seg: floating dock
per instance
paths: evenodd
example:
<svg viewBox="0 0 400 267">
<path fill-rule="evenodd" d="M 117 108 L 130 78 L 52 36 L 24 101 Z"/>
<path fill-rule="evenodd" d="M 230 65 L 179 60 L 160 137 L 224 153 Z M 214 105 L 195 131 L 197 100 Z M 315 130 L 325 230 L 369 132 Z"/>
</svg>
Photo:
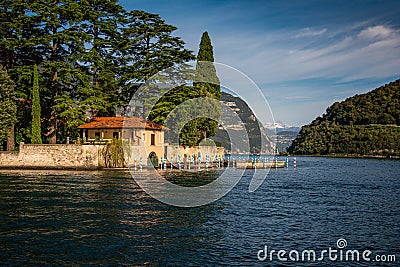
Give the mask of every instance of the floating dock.
<svg viewBox="0 0 400 267">
<path fill-rule="evenodd" d="M 286 162 L 284 161 L 271 161 L 267 162 L 237 162 L 235 167 L 239 169 L 258 169 L 277 168 L 285 168 L 286 164 Z"/>
</svg>

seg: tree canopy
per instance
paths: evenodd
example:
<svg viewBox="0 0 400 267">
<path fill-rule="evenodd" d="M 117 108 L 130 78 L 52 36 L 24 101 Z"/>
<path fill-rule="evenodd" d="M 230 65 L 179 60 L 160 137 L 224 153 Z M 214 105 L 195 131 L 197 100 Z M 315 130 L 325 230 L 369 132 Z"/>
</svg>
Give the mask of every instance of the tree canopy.
<svg viewBox="0 0 400 267">
<path fill-rule="evenodd" d="M 210 137 L 215 136 L 218 125 L 217 119 L 219 118 L 220 108 L 219 101 L 221 96 L 220 83 L 214 65 L 213 48 L 208 33 L 204 32 L 201 38 L 194 76 L 192 86 L 184 85 L 173 88 L 164 94 L 155 105 L 149 115 L 150 120 L 163 125 L 166 123 L 167 118 L 170 119 L 167 126 L 171 129 L 166 135 L 167 141 L 171 143 L 179 142 L 180 145 L 187 146 L 196 146 L 203 140 Z M 192 118 L 184 124 L 181 124 L 188 118 Z M 179 106 L 179 111 L 173 110 Z"/>
<path fill-rule="evenodd" d="M 32 80 L 34 65 L 38 65 L 38 80 L 40 84 L 40 95 L 42 130 L 42 138 L 45 143 L 65 142 L 66 137 L 77 138 L 79 134 L 77 126 L 92 116 L 114 116 L 117 109 L 124 109 L 137 88 L 136 84 L 144 81 L 162 69 L 193 59 L 193 53 L 184 47 L 185 43 L 182 39 L 173 35 L 176 27 L 167 23 L 158 15 L 139 10 L 127 11 L 115 0 L 95 1 L 91 0 L 77 1 L 66 0 L 52 1 L 46 0 L 42 1 L 4 0 L 0 5 L 0 61 L 16 85 L 16 97 L 18 98 L 17 121 L 15 125 L 16 142 L 31 142 L 30 132 L 32 119 Z"/>
<path fill-rule="evenodd" d="M 0 65 L 0 143 L 4 142 L 7 138 L 10 133 L 11 126 L 16 122 L 16 112 L 15 93 L 14 88 L 15 90 L 15 85 L 13 81 L 12 81 L 4 67 Z"/>
</svg>

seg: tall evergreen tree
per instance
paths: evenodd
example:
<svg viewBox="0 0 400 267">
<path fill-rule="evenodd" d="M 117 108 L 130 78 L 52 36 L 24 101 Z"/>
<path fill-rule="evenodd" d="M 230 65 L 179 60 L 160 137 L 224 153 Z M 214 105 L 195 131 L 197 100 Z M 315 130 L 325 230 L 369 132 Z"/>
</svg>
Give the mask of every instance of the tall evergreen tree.
<svg viewBox="0 0 400 267">
<path fill-rule="evenodd" d="M 57 142 L 57 131 L 59 120 L 56 99 L 63 94 L 68 94 L 72 88 L 82 87 L 81 83 L 86 81 L 85 72 L 75 67 L 76 55 L 81 53 L 84 48 L 85 35 L 77 27 L 83 18 L 80 3 L 75 1 L 67 0 L 63 0 L 55 1 L 47 0 L 45 1 L 35 1 L 31 6 L 31 11 L 34 17 L 39 20 L 38 28 L 41 34 L 32 40 L 35 43 L 36 51 L 42 54 L 43 63 L 40 65 L 43 67 L 42 72 L 46 81 L 45 88 L 46 92 L 44 100 L 48 108 L 44 114 L 47 119 L 45 122 L 48 130 L 44 135 L 49 138 L 49 143 L 53 144 Z"/>
<path fill-rule="evenodd" d="M 15 89 L 15 84 L 8 75 L 4 67 L 0 65 L 0 145 L 6 140 L 10 133 L 11 126 L 16 122 L 16 113 L 15 94 L 14 87 Z"/>
<path fill-rule="evenodd" d="M 195 58 L 192 52 L 184 47 L 185 43 L 180 37 L 173 36 L 172 33 L 177 29 L 175 26 L 168 24 L 157 14 L 153 14 L 139 10 L 135 10 L 128 13 L 123 20 L 121 48 L 118 50 L 121 55 L 120 59 L 119 77 L 118 81 L 119 87 L 119 100 L 123 103 L 128 103 L 131 99 L 137 88 L 135 84 L 141 83 L 147 80 L 152 76 L 159 72 L 175 65 L 186 62 Z"/>
<path fill-rule="evenodd" d="M 33 87 L 32 94 L 32 124 L 31 139 L 31 143 L 34 144 L 42 144 L 41 133 L 41 125 L 40 118 L 41 114 L 40 97 L 39 93 L 38 74 L 37 65 L 34 65 Z"/>
<path fill-rule="evenodd" d="M 72 81 L 69 89 L 56 97 L 54 107 L 57 112 L 58 124 L 58 131 L 64 140 L 67 136 L 74 138 L 79 137 L 79 133 L 76 128 L 85 121 L 88 117 L 101 116 L 114 116 L 116 111 L 117 101 L 117 77 L 116 70 L 118 65 L 117 58 L 118 46 L 121 34 L 118 28 L 121 22 L 121 18 L 125 13 L 124 9 L 114 0 L 99 1 L 93 0 L 85 0 L 79 2 L 80 11 L 82 15 L 76 23 L 76 29 L 82 37 L 84 45 L 80 47 L 69 60 L 77 74 Z"/>
<path fill-rule="evenodd" d="M 28 13 L 30 2 L 19 0 L 6 0 L 1 2 L 0 9 L 0 65 L 3 65 L 11 78 L 15 83 L 15 90 L 16 96 L 20 101 L 17 102 L 17 115 L 18 121 L 11 126 L 10 134 L 7 141 L 7 150 L 14 150 L 15 145 L 15 141 L 19 142 L 29 140 L 28 136 L 30 131 L 30 106 L 29 97 L 31 90 L 32 62 L 40 62 L 40 56 L 35 54 L 35 51 L 29 43 L 29 39 L 35 36 L 35 25 L 33 17 Z"/>
<path fill-rule="evenodd" d="M 166 137 L 169 142 L 176 142 L 178 135 L 180 145 L 187 146 L 196 146 L 204 139 L 215 135 L 218 127 L 218 122 L 209 117 L 216 118 L 220 113 L 220 106 L 213 101 L 207 100 L 207 98 L 220 99 L 220 82 L 213 64 L 214 60 L 213 53 L 213 48 L 207 32 L 204 32 L 201 40 L 199 53 L 197 57 L 197 61 L 194 81 L 192 86 L 180 86 L 171 90 L 160 99 L 150 112 L 149 119 L 158 123 L 163 124 L 168 116 L 174 119 L 174 123 L 169 123 L 170 130 L 167 134 Z M 202 103 L 195 109 L 189 105 L 180 106 L 181 110 L 176 113 L 172 111 L 179 105 L 191 99 L 199 98 L 203 97 L 204 99 L 195 103 Z M 196 117 L 184 125 L 181 124 L 187 117 Z"/>
<path fill-rule="evenodd" d="M 201 91 L 204 87 L 208 93 L 212 94 L 215 98 L 219 100 L 221 96 L 220 86 L 220 82 L 218 77 L 216 73 L 216 70 L 213 63 L 214 63 L 213 47 L 208 32 L 204 32 L 202 35 L 199 47 L 199 51 L 197 56 L 196 73 L 196 82 L 194 83 L 195 87 L 198 87 Z"/>
<path fill-rule="evenodd" d="M 117 0 L 98 1 L 96 0 L 85 0 L 81 6 L 84 14 L 83 20 L 80 24 L 80 28 L 86 37 L 85 46 L 87 47 L 86 51 L 82 53 L 78 61 L 81 62 L 81 67 L 86 69 L 90 76 L 90 85 L 85 90 L 81 91 L 82 95 L 80 96 L 81 100 L 78 106 L 84 107 L 91 116 L 106 116 L 115 115 L 117 101 L 116 96 L 117 90 L 116 75 L 118 64 L 118 49 L 121 38 L 121 31 L 118 29 L 121 25 L 123 16 L 125 15 L 125 10 L 119 5 Z"/>
<path fill-rule="evenodd" d="M 194 84 L 194 88 L 200 97 L 210 97 L 219 100 L 221 95 L 220 86 L 220 82 L 215 70 L 214 62 L 213 47 L 208 32 L 204 32 L 202 35 L 197 58 L 196 71 Z M 209 118 L 201 117 L 187 124 L 182 131 L 182 135 L 188 135 L 187 133 L 194 129 L 200 134 L 200 138 L 196 141 L 199 142 L 205 138 L 210 137 L 215 135 L 218 127 L 218 122 Z M 221 110 L 219 106 L 212 105 L 211 109 L 218 111 Z"/>
</svg>

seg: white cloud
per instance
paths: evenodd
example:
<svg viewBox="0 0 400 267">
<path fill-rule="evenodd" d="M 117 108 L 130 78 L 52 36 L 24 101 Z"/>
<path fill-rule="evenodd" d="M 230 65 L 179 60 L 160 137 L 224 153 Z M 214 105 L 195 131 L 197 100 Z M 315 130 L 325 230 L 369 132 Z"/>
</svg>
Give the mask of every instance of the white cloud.
<svg viewBox="0 0 400 267">
<path fill-rule="evenodd" d="M 370 90 L 380 85 L 366 82 L 360 88 L 358 81 L 385 80 L 389 77 L 400 76 L 400 43 L 400 30 L 393 26 L 371 26 L 372 22 L 363 22 L 336 28 L 332 27 L 318 35 L 323 29 L 316 27 L 307 30 L 301 29 L 265 30 L 260 33 L 256 30 L 234 33 L 220 33 L 213 38 L 215 61 L 232 66 L 245 73 L 259 85 L 270 102 L 275 117 L 289 123 L 296 124 L 305 123 L 318 115 L 322 114 L 326 107 L 336 101 L 342 100 L 356 93 L 367 92 L 366 88 Z M 313 84 L 305 82 L 300 86 L 296 85 L 299 80 L 305 81 L 309 79 L 317 82 Z M 309 32 L 308 38 L 294 38 L 296 35 Z M 355 92 L 343 92 L 350 89 Z M 315 35 L 310 35 L 313 30 Z"/>
<path fill-rule="evenodd" d="M 332 33 L 336 30 L 338 34 L 333 36 L 326 34 L 313 38 L 292 39 L 299 31 L 292 30 L 269 32 L 261 35 L 253 32 L 240 33 L 234 36 L 219 36 L 215 43 L 216 52 L 215 57 L 217 61 L 231 65 L 246 73 L 258 83 L 268 83 L 315 78 L 329 79 L 334 78 L 338 80 L 349 81 L 357 79 L 383 78 L 400 74 L 400 58 L 395 55 L 400 55 L 400 34 L 398 29 L 382 26 L 370 26 L 360 23 L 358 28 L 350 24 L 347 32 L 344 26 L 339 30 L 333 29 Z M 309 27 L 308 33 L 314 32 Z M 303 28 L 301 32 L 306 33 Z"/>
<path fill-rule="evenodd" d="M 295 35 L 295 38 L 310 37 L 316 36 L 324 34 L 327 30 L 328 29 L 324 28 L 320 30 L 316 30 L 312 28 L 307 27 L 307 28 L 302 29 L 299 33 Z"/>
<path fill-rule="evenodd" d="M 382 25 L 379 25 L 375 26 L 369 27 L 361 31 L 358 35 L 358 37 L 365 39 L 384 39 L 388 37 L 393 34 L 394 31 L 390 28 L 386 27 Z"/>
</svg>

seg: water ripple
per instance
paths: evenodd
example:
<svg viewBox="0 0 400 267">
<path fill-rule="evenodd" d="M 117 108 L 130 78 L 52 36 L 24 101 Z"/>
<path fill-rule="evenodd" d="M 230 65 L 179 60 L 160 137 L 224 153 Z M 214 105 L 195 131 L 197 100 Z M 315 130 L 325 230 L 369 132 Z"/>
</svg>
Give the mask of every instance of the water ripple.
<svg viewBox="0 0 400 267">
<path fill-rule="evenodd" d="M 245 176 L 231 192 L 218 201 L 205 206 L 193 208 L 180 208 L 165 205 L 152 198 L 140 189 L 127 172 L 59 172 L 41 171 L 0 172 L 0 265 L 106 265 L 155 266 L 233 266 L 244 265 L 295 266 L 295 264 L 275 261 L 266 263 L 258 262 L 256 253 L 266 245 L 275 250 L 325 249 L 335 247 L 337 238 L 345 238 L 350 248 L 399 255 L 400 209 L 400 179 L 400 161 L 394 161 L 297 157 L 298 169 L 272 170 L 263 185 L 252 194 L 247 191 L 251 176 L 251 170 L 246 171 Z M 173 182 L 187 186 L 197 186 L 212 181 L 215 177 L 215 172 L 192 173 L 188 176 L 166 172 L 166 178 Z M 343 262 L 324 261 L 322 266 L 344 266 Z M 345 266 L 366 266 L 362 263 L 353 262 Z M 301 266 L 318 266 L 314 263 L 302 262 Z M 396 266 L 389 263 L 380 266 Z"/>
</svg>

